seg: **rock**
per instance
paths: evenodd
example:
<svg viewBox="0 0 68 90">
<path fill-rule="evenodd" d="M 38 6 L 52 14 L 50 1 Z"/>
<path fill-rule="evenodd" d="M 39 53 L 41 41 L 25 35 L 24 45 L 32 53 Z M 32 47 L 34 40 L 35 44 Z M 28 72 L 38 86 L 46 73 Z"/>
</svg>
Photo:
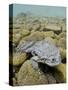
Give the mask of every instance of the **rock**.
<svg viewBox="0 0 68 90">
<path fill-rule="evenodd" d="M 18 24 L 13 22 L 13 29 L 21 29 L 21 24 Z"/>
<path fill-rule="evenodd" d="M 17 84 L 17 82 L 15 78 L 13 76 L 12 80 L 13 82 L 13 86 L 16 86 Z"/>
<path fill-rule="evenodd" d="M 22 53 L 18 52 L 20 53 L 16 53 L 13 55 L 13 59 L 12 63 L 9 63 L 15 66 L 21 65 L 26 59 L 27 57 L 26 53 Z M 10 60 L 10 62 L 11 62 L 11 61 Z"/>
<path fill-rule="evenodd" d="M 55 38 L 55 35 L 53 31 L 45 31 L 47 32 L 43 32 L 44 34 L 45 39 L 47 37 Z"/>
<path fill-rule="evenodd" d="M 13 34 L 21 34 L 19 33 L 23 30 L 19 29 L 14 29 L 13 27 Z"/>
<path fill-rule="evenodd" d="M 62 48 L 60 48 L 60 50 L 61 58 L 62 62 L 66 62 L 66 50 Z"/>
<path fill-rule="evenodd" d="M 61 38 L 65 38 L 66 36 L 66 32 L 61 32 L 58 37 L 60 39 Z"/>
<path fill-rule="evenodd" d="M 41 27 L 41 21 L 40 23 L 39 19 L 35 19 L 31 22 L 33 23 L 30 23 L 30 31 L 31 29 L 35 31 L 39 31 Z"/>
<path fill-rule="evenodd" d="M 48 83 L 51 84 L 55 84 L 56 82 L 56 80 L 52 74 L 53 73 L 48 72 L 50 73 L 46 73 L 46 75 L 48 79 Z"/>
<path fill-rule="evenodd" d="M 46 30 L 51 30 L 58 34 L 59 33 L 61 32 L 61 27 L 55 24 L 50 24 L 52 23 L 46 25 Z"/>
<path fill-rule="evenodd" d="M 47 24 L 46 27 L 47 30 L 59 31 L 61 30 L 61 27 L 56 25 L 57 24 Z"/>
<path fill-rule="evenodd" d="M 19 29 L 14 29 L 13 32 L 13 43 L 17 45 L 21 39 L 21 38 L 25 38 L 24 37 L 29 35 L 30 33 L 30 31 L 29 30 L 25 30 L 21 29 L 23 30 Z M 17 30 L 17 31 L 16 32 L 16 30 Z"/>
<path fill-rule="evenodd" d="M 33 32 L 28 36 L 23 39 L 25 40 L 27 40 L 32 41 L 30 40 L 35 41 L 41 40 L 45 38 L 44 35 L 44 33 L 42 32 L 36 31 L 34 32 Z"/>
<path fill-rule="evenodd" d="M 58 40 L 59 39 L 57 34 L 55 34 L 55 38 Z"/>
<path fill-rule="evenodd" d="M 18 34 L 13 34 L 13 44 L 17 45 L 19 42 L 21 38 L 21 36 L 18 32 Z"/>
<path fill-rule="evenodd" d="M 66 25 L 64 25 L 66 24 L 62 25 L 62 31 L 66 32 Z"/>
<path fill-rule="evenodd" d="M 30 35 L 23 38 L 21 40 L 19 44 L 22 44 L 26 42 L 24 41 L 39 41 L 44 39 L 45 38 L 43 34 L 43 32 L 35 31 L 37 32 L 32 32 Z"/>
<path fill-rule="evenodd" d="M 41 25 L 39 23 L 37 24 L 32 25 L 32 29 L 35 31 L 40 31 Z"/>
<path fill-rule="evenodd" d="M 30 31 L 28 30 L 22 30 L 21 32 L 21 36 L 24 37 L 29 35 L 30 33 Z"/>
<path fill-rule="evenodd" d="M 62 48 L 66 49 L 66 39 L 64 38 L 60 38 L 57 43 L 58 47 L 62 47 Z"/>
<path fill-rule="evenodd" d="M 27 60 L 21 67 L 18 73 L 17 78 L 18 85 L 28 85 L 41 84 L 48 84 L 48 82 L 47 78 L 43 73 L 38 70 L 33 69 L 32 65 L 31 60 Z"/>
<path fill-rule="evenodd" d="M 62 82 L 62 83 L 66 82 L 66 64 L 61 64 L 55 67 L 56 68 L 56 72 L 54 73 L 56 78 L 57 78 L 60 83 Z"/>
<path fill-rule="evenodd" d="M 59 35 L 55 34 L 55 38 L 58 40 L 62 38 L 66 38 L 66 32 L 61 32 Z"/>
<path fill-rule="evenodd" d="M 36 40 L 34 41 L 45 39 L 43 38 L 49 37 L 54 38 L 55 36 L 53 32 L 51 31 L 43 32 L 42 30 L 41 32 L 37 31 L 34 32 L 33 30 L 32 33 L 28 36 L 23 39 L 26 40 L 30 40 L 28 41 L 33 40 L 33 41 Z"/>
</svg>

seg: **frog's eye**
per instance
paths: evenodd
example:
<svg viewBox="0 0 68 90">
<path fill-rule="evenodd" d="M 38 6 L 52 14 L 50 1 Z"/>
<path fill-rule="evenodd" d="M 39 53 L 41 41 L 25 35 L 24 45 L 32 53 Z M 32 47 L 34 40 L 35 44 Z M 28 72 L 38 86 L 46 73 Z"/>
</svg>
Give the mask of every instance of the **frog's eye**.
<svg viewBox="0 0 68 90">
<path fill-rule="evenodd" d="M 51 62 L 54 63 L 52 62 L 56 62 L 55 61 L 54 57 Z"/>
<path fill-rule="evenodd" d="M 32 55 L 37 56 L 38 56 L 35 51 L 32 51 Z"/>
<path fill-rule="evenodd" d="M 52 60 L 53 61 L 55 61 L 54 57 Z"/>
</svg>

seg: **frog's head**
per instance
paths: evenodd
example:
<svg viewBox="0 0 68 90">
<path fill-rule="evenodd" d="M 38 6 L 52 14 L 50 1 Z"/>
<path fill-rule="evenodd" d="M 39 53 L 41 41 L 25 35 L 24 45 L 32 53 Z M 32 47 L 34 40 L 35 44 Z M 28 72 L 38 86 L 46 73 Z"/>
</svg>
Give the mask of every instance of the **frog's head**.
<svg viewBox="0 0 68 90">
<path fill-rule="evenodd" d="M 61 62 L 61 57 L 60 56 L 58 57 L 50 56 L 50 58 L 40 58 L 37 56 L 35 56 L 31 58 L 32 60 L 33 61 L 34 61 L 38 63 L 40 62 L 41 63 L 49 65 L 47 66 L 53 67 L 59 65 Z"/>
<path fill-rule="evenodd" d="M 47 65 L 52 67 L 55 66 L 59 65 L 61 62 L 61 57 L 59 56 L 60 57 L 55 57 L 51 56 L 50 58 L 46 59 L 45 60 L 45 64 L 47 64 Z"/>
</svg>

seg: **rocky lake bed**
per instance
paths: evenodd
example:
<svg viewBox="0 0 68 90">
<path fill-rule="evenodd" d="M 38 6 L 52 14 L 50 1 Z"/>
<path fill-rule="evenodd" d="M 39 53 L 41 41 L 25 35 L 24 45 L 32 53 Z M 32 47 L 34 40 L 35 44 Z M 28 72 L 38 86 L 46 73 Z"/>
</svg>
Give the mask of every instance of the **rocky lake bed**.
<svg viewBox="0 0 68 90">
<path fill-rule="evenodd" d="M 33 15 L 30 15 L 25 13 L 18 14 L 16 17 L 13 17 L 13 23 L 11 22 L 11 17 L 10 17 L 10 24 L 9 24 L 9 43 L 10 43 L 10 50 L 12 46 L 12 50 L 9 52 L 10 53 L 10 56 L 9 57 L 10 59 L 9 59 L 9 67 L 10 67 L 10 69 L 12 69 L 12 70 L 10 70 L 10 77 L 9 78 L 10 78 L 11 82 L 13 82 L 13 86 L 20 86 L 20 85 L 36 85 L 37 84 L 38 85 L 38 84 L 56 84 L 56 83 L 65 83 L 66 82 L 66 19 L 65 18 L 60 18 L 60 17 L 44 17 L 42 16 L 41 18 L 40 16 L 33 16 Z M 31 59 L 33 57 L 33 54 L 31 52 L 23 52 L 21 51 L 23 47 L 23 44 L 25 46 L 25 45 L 29 45 L 30 44 L 30 46 L 28 46 L 28 48 L 30 48 L 30 49 L 28 49 L 29 50 L 31 49 L 32 51 L 33 49 L 31 49 L 33 45 L 34 45 L 34 43 L 38 43 L 40 41 L 44 40 L 44 39 L 47 40 L 47 42 L 50 42 L 53 44 L 59 49 L 60 58 L 61 58 L 61 63 L 57 65 L 52 67 L 46 64 L 46 63 L 41 63 L 41 62 L 38 62 L 38 69 L 35 69 L 33 68 Z M 50 55 L 50 52 L 48 52 L 48 54 L 47 54 L 47 50 L 50 50 L 48 49 L 46 50 L 46 47 L 45 50 L 43 50 L 41 52 L 45 51 L 45 55 L 47 56 L 47 55 Z M 20 48 L 20 51 L 17 51 L 17 48 Z M 35 49 L 36 52 L 35 53 L 37 53 L 39 55 L 38 52 Z M 31 42 L 34 42 L 34 43 L 30 44 Z M 54 56 L 57 56 L 57 54 L 55 54 Z M 53 53 L 55 50 L 52 50 Z M 40 51 L 40 47 L 38 47 Z M 49 46 L 49 48 L 52 48 Z M 25 49 L 28 50 L 26 49 L 27 47 Z M 30 43 L 29 43 L 30 42 Z M 26 44 L 25 44 L 26 43 Z M 22 45 L 22 46 L 21 45 Z M 31 47 L 31 48 L 30 48 Z M 50 49 L 51 50 L 51 49 Z M 47 55 L 46 55 L 47 54 Z M 37 56 L 37 55 L 36 55 Z M 43 56 L 43 55 L 42 55 Z M 45 59 L 45 58 L 44 58 Z M 59 59 L 60 60 L 60 59 Z M 40 61 L 40 60 L 39 61 Z"/>
</svg>

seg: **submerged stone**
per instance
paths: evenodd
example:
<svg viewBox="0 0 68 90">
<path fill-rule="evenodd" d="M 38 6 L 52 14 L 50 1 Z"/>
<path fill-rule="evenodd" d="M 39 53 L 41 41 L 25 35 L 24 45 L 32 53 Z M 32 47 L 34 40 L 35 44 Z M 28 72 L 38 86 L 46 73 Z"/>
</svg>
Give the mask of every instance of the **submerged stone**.
<svg viewBox="0 0 68 90">
<path fill-rule="evenodd" d="M 21 67 L 18 73 L 17 77 L 17 81 L 18 85 L 30 85 L 43 84 L 48 84 L 48 81 L 46 76 L 38 70 L 33 69 L 32 65 L 31 60 L 27 60 Z"/>
<path fill-rule="evenodd" d="M 13 59 L 10 61 L 10 65 L 11 64 L 15 66 L 21 65 L 26 59 L 27 57 L 26 53 L 22 53 L 18 52 L 20 53 L 16 53 L 13 55 Z"/>
</svg>

